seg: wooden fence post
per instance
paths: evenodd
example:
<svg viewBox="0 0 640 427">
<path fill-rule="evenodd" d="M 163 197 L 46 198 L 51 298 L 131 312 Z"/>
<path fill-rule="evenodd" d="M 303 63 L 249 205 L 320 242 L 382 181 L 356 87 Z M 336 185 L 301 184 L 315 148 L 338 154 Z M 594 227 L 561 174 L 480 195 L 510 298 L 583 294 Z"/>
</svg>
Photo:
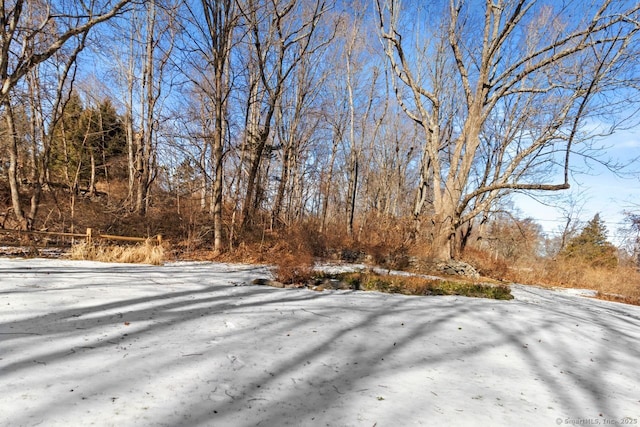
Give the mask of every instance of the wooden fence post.
<svg viewBox="0 0 640 427">
<path fill-rule="evenodd" d="M 92 237 L 92 230 L 91 228 L 87 228 L 86 233 L 86 241 L 88 244 L 91 243 Z"/>
<path fill-rule="evenodd" d="M 162 244 L 162 236 L 163 235 L 159 234 L 157 236 L 157 242 L 158 246 L 161 246 Z"/>
</svg>

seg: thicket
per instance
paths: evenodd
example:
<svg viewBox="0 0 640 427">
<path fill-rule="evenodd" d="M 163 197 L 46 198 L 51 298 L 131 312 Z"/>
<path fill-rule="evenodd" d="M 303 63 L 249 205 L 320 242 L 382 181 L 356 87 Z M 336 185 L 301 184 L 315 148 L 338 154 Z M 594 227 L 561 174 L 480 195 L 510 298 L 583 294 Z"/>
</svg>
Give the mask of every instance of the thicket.
<svg viewBox="0 0 640 427">
<path fill-rule="evenodd" d="M 321 232 L 319 220 L 312 218 L 283 227 L 271 227 L 269 215 L 265 215 L 231 240 L 225 252 L 216 256 L 212 250 L 211 216 L 201 209 L 197 199 L 181 199 L 179 205 L 175 193 L 159 191 L 144 218 L 123 208 L 123 201 L 127 198 L 126 184 L 113 179 L 106 194 L 78 198 L 75 202 L 75 215 L 72 219 L 69 212 L 71 200 L 69 190 L 54 187 L 44 192 L 42 209 L 47 213 L 42 228 L 53 231 L 68 231 L 71 225 L 77 232 L 91 226 L 97 233 L 143 236 L 163 235 L 167 244 L 162 255 L 164 260 L 190 259 L 252 262 L 276 264 L 281 280 L 291 282 L 309 277 L 314 263 L 319 260 L 359 262 L 422 273 L 441 274 L 423 267 L 429 263 L 415 263 L 425 252 L 424 244 L 411 244 L 412 221 L 380 217 L 356 223 L 357 234 L 350 236 L 345 232 L 345 224 L 338 217 L 327 221 Z M 640 304 L 640 283 L 635 246 L 628 251 L 618 251 L 606 238 L 607 231 L 601 218 L 597 216 L 568 238 L 564 248 L 559 248 L 559 237 L 552 241 L 544 235 L 540 226 L 530 219 L 519 219 L 509 215 L 497 216 L 471 233 L 461 258 L 475 267 L 483 276 L 500 282 L 595 289 L 602 297 Z M 104 247 L 78 247 L 79 258 L 87 258 L 98 253 L 109 253 Z M 7 207 L 8 193 L 0 179 L 0 199 Z M 37 237 L 34 246 L 55 245 L 60 243 Z M 232 230 L 231 220 L 225 222 L 225 231 Z M 0 234 L 3 243 L 9 242 L 9 236 Z M 117 258 L 112 252 L 110 261 Z"/>
</svg>

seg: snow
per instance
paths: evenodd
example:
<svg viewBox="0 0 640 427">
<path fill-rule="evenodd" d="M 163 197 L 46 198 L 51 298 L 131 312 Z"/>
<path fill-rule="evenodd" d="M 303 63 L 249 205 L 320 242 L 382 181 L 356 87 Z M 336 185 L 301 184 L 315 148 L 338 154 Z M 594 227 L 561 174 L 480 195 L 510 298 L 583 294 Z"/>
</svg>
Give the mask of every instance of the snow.
<svg viewBox="0 0 640 427">
<path fill-rule="evenodd" d="M 424 425 L 480 426 L 546 426 L 572 424 L 611 424 L 624 421 L 636 426 L 640 417 L 640 307 L 592 299 L 580 294 L 513 285 L 514 300 L 504 301 L 458 297 L 416 297 L 369 292 L 284 289 L 250 285 L 252 279 L 270 276 L 263 266 L 204 263 L 172 263 L 161 267 L 58 260 L 0 258 L 0 426 L 401 426 Z"/>
</svg>

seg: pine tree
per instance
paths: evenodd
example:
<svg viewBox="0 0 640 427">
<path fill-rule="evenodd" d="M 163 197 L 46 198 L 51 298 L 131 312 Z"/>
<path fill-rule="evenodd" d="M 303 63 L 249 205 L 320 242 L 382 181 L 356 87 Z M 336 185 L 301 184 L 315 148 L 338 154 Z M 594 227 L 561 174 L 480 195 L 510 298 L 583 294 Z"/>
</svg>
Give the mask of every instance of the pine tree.
<svg viewBox="0 0 640 427">
<path fill-rule="evenodd" d="M 85 148 L 84 137 L 85 133 L 81 123 L 81 119 L 84 111 L 84 107 L 81 99 L 74 91 L 65 105 L 61 119 L 51 131 L 53 134 L 50 165 L 51 177 L 54 181 L 63 182 L 70 186 L 75 182 L 74 178 L 76 173 L 76 169 L 82 165 L 83 152 Z"/>
<path fill-rule="evenodd" d="M 561 255 L 567 259 L 574 259 L 585 263 L 591 266 L 596 267 L 615 268 L 618 263 L 616 249 L 606 238 L 607 230 L 598 213 L 587 224 L 578 236 L 570 240 Z"/>
<path fill-rule="evenodd" d="M 95 107 L 86 108 L 78 94 L 73 93 L 66 105 L 63 114 L 62 119 L 53 130 L 54 134 L 51 158 L 51 167 L 54 180 L 62 181 L 70 185 L 78 179 L 84 185 L 90 181 L 93 166 L 99 178 L 106 178 L 109 161 L 124 154 L 126 147 L 126 139 L 123 121 L 108 98 Z"/>
</svg>

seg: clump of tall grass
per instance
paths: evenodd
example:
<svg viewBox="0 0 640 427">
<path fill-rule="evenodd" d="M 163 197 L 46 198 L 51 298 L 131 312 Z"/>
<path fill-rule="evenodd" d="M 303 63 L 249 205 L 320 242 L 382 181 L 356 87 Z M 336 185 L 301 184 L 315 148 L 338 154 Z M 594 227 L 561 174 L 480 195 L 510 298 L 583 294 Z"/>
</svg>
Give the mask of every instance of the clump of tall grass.
<svg viewBox="0 0 640 427">
<path fill-rule="evenodd" d="M 162 265 L 164 258 L 164 248 L 160 245 L 149 242 L 133 245 L 120 246 L 89 242 L 84 242 L 71 247 L 69 254 L 70 258 L 76 260 L 91 260 L 103 262 L 132 263 L 136 263 L 156 265 Z"/>
</svg>

